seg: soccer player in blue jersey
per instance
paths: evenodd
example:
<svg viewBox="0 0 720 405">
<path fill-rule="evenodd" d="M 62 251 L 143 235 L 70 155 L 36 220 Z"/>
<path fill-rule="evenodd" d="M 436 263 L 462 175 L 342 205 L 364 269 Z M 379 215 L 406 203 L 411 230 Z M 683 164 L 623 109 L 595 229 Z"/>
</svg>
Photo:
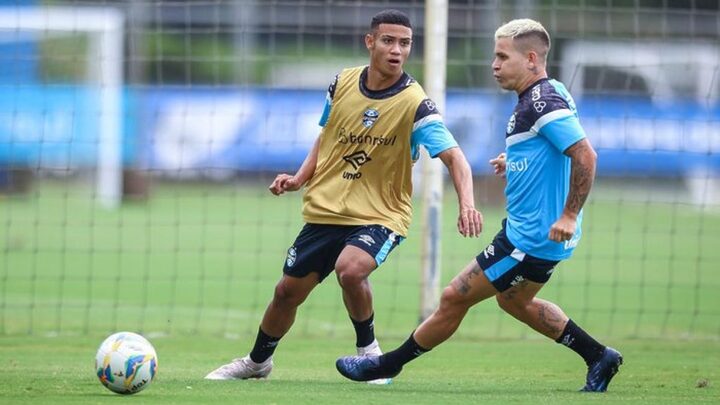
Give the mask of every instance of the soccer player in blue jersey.
<svg viewBox="0 0 720 405">
<path fill-rule="evenodd" d="M 427 96 L 422 87 L 402 69 L 412 47 L 412 29 L 408 16 L 396 10 L 386 10 L 375 15 L 364 41 L 371 57 L 369 65 L 344 69 L 330 86 L 320 123 L 322 130 L 306 159 L 296 174 L 279 174 L 268 189 L 275 195 L 298 190 L 305 185 L 303 212 L 305 225 L 288 251 L 281 278 L 261 322 L 254 346 L 248 355 L 228 363 L 209 373 L 205 378 L 215 380 L 266 378 L 272 370 L 274 353 L 281 339 L 292 327 L 298 308 L 314 289 L 334 271 L 342 290 L 343 300 L 356 333 L 355 346 L 359 355 L 382 354 L 373 329 L 374 316 L 372 295 L 368 278 L 406 236 L 412 215 L 412 165 L 418 159 L 420 147 L 424 147 L 432 157 L 437 157 L 447 166 L 458 196 L 458 231 L 464 236 L 476 236 L 481 232 L 482 216 L 475 208 L 470 167 L 454 138 L 447 129 L 435 105 Z M 387 379 L 378 379 L 376 383 L 387 383 Z"/>
<path fill-rule="evenodd" d="M 540 23 L 527 19 L 518 19 L 501 26 L 495 33 L 495 57 L 492 65 L 494 77 L 503 89 L 515 91 L 518 95 L 518 102 L 506 128 L 506 151 L 490 161 L 497 175 L 506 175 L 507 216 L 495 238 L 443 291 L 439 308 L 414 331 L 406 342 L 395 350 L 380 356 L 360 357 L 354 356 L 339 358 L 336 365 L 341 374 L 355 381 L 396 376 L 405 364 L 448 339 L 456 330 L 470 307 L 490 297 L 495 297 L 501 308 L 538 332 L 573 350 L 584 359 L 588 367 L 584 391 L 604 392 L 623 361 L 619 352 L 598 342 L 576 324 L 555 304 L 536 297 L 559 262 L 570 257 L 581 237 L 582 207 L 590 191 L 595 173 L 596 155 L 579 122 L 574 101 L 562 83 L 547 77 L 546 60 L 550 47 L 549 35 Z"/>
</svg>

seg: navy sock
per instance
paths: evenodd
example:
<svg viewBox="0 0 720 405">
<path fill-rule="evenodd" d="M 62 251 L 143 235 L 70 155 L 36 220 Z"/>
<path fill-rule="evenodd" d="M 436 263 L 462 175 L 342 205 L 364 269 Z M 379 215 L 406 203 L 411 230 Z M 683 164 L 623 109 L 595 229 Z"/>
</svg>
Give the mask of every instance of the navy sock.
<svg viewBox="0 0 720 405">
<path fill-rule="evenodd" d="M 555 341 L 571 349 L 581 356 L 588 365 L 598 360 L 602 355 L 605 349 L 605 346 L 599 343 L 571 320 L 568 320 L 567 325 L 558 339 Z"/>
<path fill-rule="evenodd" d="M 354 327 L 356 334 L 356 347 L 363 347 L 367 346 L 372 343 L 375 339 L 374 330 L 374 312 L 367 320 L 361 321 L 357 321 L 351 318 L 350 318 Z"/>
<path fill-rule="evenodd" d="M 281 338 L 282 337 L 272 337 L 263 332 L 261 328 L 259 329 L 254 346 L 250 354 L 250 358 L 256 363 L 262 363 L 272 356 Z"/>
<path fill-rule="evenodd" d="M 417 343 L 414 338 L 414 332 L 410 336 L 401 346 L 394 350 L 383 354 L 380 358 L 381 367 L 382 366 L 394 369 L 400 367 L 409 362 L 415 359 L 421 355 L 431 350 L 424 348 Z"/>
</svg>

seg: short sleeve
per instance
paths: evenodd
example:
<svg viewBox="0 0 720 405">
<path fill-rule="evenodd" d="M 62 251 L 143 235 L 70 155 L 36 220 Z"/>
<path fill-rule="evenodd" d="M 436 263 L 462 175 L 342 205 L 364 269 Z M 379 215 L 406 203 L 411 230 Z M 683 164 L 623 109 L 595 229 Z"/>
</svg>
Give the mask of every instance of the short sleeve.
<svg viewBox="0 0 720 405">
<path fill-rule="evenodd" d="M 326 125 L 330 115 L 332 107 L 332 103 L 334 98 L 335 92 L 339 78 L 339 74 L 335 76 L 333 82 L 329 86 L 327 91 L 326 96 L 325 102 L 323 110 L 319 123 L 319 125 L 323 127 Z"/>
<path fill-rule="evenodd" d="M 580 140 L 585 138 L 586 135 L 576 115 L 570 109 L 560 109 L 552 112 L 541 117 L 536 124 L 539 134 L 543 136 L 551 142 L 556 148 L 562 152 Z"/>
<path fill-rule="evenodd" d="M 419 159 L 419 146 L 422 145 L 428 152 L 431 157 L 435 157 L 442 152 L 458 145 L 456 141 L 445 125 L 441 116 L 434 102 L 429 99 L 425 99 L 419 105 L 416 111 L 411 139 L 412 153 L 413 160 Z"/>
</svg>

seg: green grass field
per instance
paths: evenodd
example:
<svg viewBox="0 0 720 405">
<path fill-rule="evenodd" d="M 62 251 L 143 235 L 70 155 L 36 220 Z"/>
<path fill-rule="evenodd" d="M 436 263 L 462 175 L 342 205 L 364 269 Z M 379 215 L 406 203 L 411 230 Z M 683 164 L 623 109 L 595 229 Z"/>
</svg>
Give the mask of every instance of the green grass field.
<svg viewBox="0 0 720 405">
<path fill-rule="evenodd" d="M 264 382 L 212 383 L 200 380 L 207 371 L 249 349 L 260 318 L 279 276 L 285 252 L 301 226 L 299 194 L 275 199 L 261 187 L 249 185 L 155 185 L 150 201 L 127 204 L 113 212 L 95 206 L 87 188 L 43 181 L 31 196 L 0 198 L 0 398 L 2 403 L 100 403 L 135 400 L 152 403 L 363 403 L 438 403 L 442 401 L 497 403 L 538 401 L 572 403 L 589 401 L 650 403 L 717 402 L 720 364 L 720 272 L 720 214 L 684 204 L 644 203 L 596 198 L 586 208 L 583 239 L 573 259 L 561 264 L 540 296 L 559 303 L 572 318 L 597 337 L 623 351 L 627 361 L 608 395 L 581 395 L 574 391 L 582 385 L 584 370 L 580 360 L 568 350 L 544 340 L 498 310 L 493 301 L 474 307 L 453 340 L 414 364 L 390 387 L 378 387 L 346 382 L 334 371 L 333 359 L 352 350 L 352 330 L 332 276 L 317 289 L 301 309 L 295 326 L 280 347 L 272 380 Z M 407 240 L 372 277 L 376 303 L 376 329 L 385 349 L 401 343 L 417 323 L 419 294 L 419 214 Z M 161 370 L 156 384 L 134 398 L 118 397 L 100 386 L 91 370 L 95 351 L 103 337 L 117 330 L 136 330 L 149 336 L 158 349 Z M 444 211 L 443 246 L 443 285 L 490 241 L 499 228 L 501 208 L 483 208 L 487 225 L 481 239 L 461 239 L 454 230 L 455 204 L 449 192 Z M 593 195 L 603 196 L 602 186 Z"/>
<path fill-rule="evenodd" d="M 150 387 L 135 396 L 125 397 L 112 393 L 100 385 L 93 373 L 93 357 L 99 338 L 2 338 L 0 349 L 0 396 L 3 404 L 116 404 L 121 403 L 154 404 L 210 404 L 227 403 L 250 404 L 431 404 L 584 403 L 646 403 L 650 404 L 717 403 L 720 359 L 720 345 L 716 342 L 697 343 L 685 342 L 622 340 L 615 342 L 623 351 L 627 361 L 606 394 L 586 394 L 575 392 L 583 383 L 584 371 L 581 359 L 559 345 L 537 340 L 516 341 L 452 340 L 411 364 L 388 386 L 373 386 L 344 380 L 334 369 L 334 358 L 350 351 L 351 341 L 323 338 L 310 339 L 291 334 L 276 352 L 276 365 L 271 378 L 265 381 L 203 381 L 202 376 L 236 352 L 244 351 L 249 342 L 205 337 L 178 337 L 153 339 L 160 361 L 158 376 Z M 387 346 L 401 343 L 396 339 L 387 339 Z"/>
</svg>

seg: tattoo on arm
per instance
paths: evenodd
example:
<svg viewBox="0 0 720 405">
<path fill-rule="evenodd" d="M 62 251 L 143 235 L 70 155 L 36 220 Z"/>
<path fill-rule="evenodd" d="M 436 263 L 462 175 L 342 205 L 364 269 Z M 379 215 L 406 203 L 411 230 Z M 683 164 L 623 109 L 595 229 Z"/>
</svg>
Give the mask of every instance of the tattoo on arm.
<svg viewBox="0 0 720 405">
<path fill-rule="evenodd" d="M 581 140 L 570 147 L 566 150 L 565 154 L 571 157 L 571 169 L 570 188 L 565 207 L 566 210 L 577 214 L 583 206 L 589 194 L 594 180 L 595 172 L 595 164 L 594 159 L 588 159 L 588 156 L 594 156 L 594 152 L 591 148 L 590 144 L 585 140 Z"/>
</svg>

